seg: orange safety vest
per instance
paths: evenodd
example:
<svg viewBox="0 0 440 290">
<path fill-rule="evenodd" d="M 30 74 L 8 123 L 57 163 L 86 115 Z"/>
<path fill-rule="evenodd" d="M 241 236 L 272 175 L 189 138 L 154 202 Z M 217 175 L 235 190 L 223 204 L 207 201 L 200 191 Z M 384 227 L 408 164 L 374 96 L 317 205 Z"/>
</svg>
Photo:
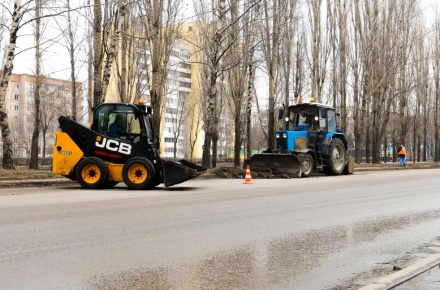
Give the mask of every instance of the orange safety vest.
<svg viewBox="0 0 440 290">
<path fill-rule="evenodd" d="M 401 149 L 398 153 L 398 155 L 406 155 L 406 148 L 402 145 L 401 144 Z"/>
</svg>

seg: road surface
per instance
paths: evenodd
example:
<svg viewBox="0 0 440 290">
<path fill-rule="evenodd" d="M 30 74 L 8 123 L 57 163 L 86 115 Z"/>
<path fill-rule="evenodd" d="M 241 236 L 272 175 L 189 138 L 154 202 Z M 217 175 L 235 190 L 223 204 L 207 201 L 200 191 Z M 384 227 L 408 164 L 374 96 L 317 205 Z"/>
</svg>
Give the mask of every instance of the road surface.
<svg viewBox="0 0 440 290">
<path fill-rule="evenodd" d="M 440 177 L 440 169 L 361 172 L 349 176 L 262 180 L 253 178 L 253 184 L 243 184 L 243 180 L 236 179 L 194 180 L 169 188 L 160 187 L 150 191 L 131 191 L 122 185 L 110 190 L 89 191 L 76 186 L 37 188 L 0 189 L 0 289 L 329 289 L 351 279 L 358 273 L 370 270 L 397 257 L 406 251 L 434 239 L 440 232 Z M 374 279 L 359 282 L 367 284 Z"/>
</svg>

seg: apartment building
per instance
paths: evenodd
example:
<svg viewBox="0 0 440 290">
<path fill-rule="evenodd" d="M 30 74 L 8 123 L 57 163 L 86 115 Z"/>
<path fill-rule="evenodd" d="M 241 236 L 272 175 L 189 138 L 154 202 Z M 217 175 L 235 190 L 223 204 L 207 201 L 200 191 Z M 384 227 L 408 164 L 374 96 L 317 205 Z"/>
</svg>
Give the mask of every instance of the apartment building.
<svg viewBox="0 0 440 290">
<path fill-rule="evenodd" d="M 35 114 L 35 89 L 36 77 L 28 74 L 12 74 L 8 86 L 6 97 L 6 108 L 13 146 L 13 157 L 20 158 L 26 158 L 30 157 L 31 142 L 34 126 Z M 72 115 L 72 98 L 71 94 L 72 90 L 72 86 L 70 81 L 52 78 L 43 78 L 40 93 L 41 128 L 39 144 L 39 156 L 51 156 L 55 139 L 54 134 L 58 127 L 58 115 Z M 79 100 L 82 100 L 82 84 L 77 82 L 76 89 Z M 77 105 L 77 112 L 81 111 L 83 106 L 81 101 Z M 77 119 L 82 113 L 77 113 Z M 1 155 L 4 152 L 0 151 Z"/>
<path fill-rule="evenodd" d="M 167 78 L 166 82 L 164 107 L 162 121 L 160 149 L 162 157 L 177 158 L 201 158 L 201 150 L 197 149 L 191 151 L 191 144 L 198 144 L 193 148 L 201 148 L 201 137 L 194 141 L 192 131 L 198 126 L 199 128 L 202 124 L 195 124 L 194 113 L 194 93 L 192 89 L 192 72 L 191 55 L 188 45 L 180 42 L 175 42 L 171 52 L 167 70 Z M 138 54 L 144 57 L 138 62 L 140 63 L 139 70 L 148 70 L 151 62 L 148 46 L 144 52 Z M 150 99 L 149 90 L 147 86 L 148 82 L 144 79 L 139 79 L 138 82 L 145 87 L 142 91 L 142 97 L 148 102 Z M 139 71 L 137 75 L 144 76 L 149 74 Z"/>
</svg>

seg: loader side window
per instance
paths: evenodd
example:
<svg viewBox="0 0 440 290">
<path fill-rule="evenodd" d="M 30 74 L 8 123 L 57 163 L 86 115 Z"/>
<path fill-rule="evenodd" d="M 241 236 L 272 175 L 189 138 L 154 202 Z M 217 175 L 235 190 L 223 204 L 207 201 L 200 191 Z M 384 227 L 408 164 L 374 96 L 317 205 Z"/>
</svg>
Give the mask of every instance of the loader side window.
<svg viewBox="0 0 440 290">
<path fill-rule="evenodd" d="M 148 141 L 153 143 L 155 142 L 154 137 L 154 135 L 151 124 L 151 120 L 148 114 L 145 114 L 143 120 L 144 118 L 144 123 L 145 131 Z"/>
</svg>

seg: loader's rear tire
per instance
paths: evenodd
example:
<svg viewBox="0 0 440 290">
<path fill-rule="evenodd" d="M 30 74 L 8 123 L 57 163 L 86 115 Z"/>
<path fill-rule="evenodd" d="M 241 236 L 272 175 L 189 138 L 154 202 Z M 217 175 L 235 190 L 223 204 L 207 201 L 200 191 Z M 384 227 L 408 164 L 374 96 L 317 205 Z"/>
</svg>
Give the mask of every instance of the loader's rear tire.
<svg viewBox="0 0 440 290">
<path fill-rule="evenodd" d="M 313 171 L 314 163 L 313 157 L 308 153 L 304 154 L 303 154 L 298 158 L 300 159 L 301 173 L 301 177 L 309 177 Z"/>
<path fill-rule="evenodd" d="M 103 188 L 106 183 L 108 179 L 109 173 L 108 168 L 104 162 L 104 161 L 98 158 L 94 157 L 90 157 L 82 159 L 78 165 L 76 171 L 76 179 L 81 186 L 86 189 L 98 189 Z"/>
<path fill-rule="evenodd" d="M 134 157 L 129 159 L 123 167 L 122 176 L 125 183 L 130 189 L 140 190 L 149 188 L 155 180 L 156 176 L 155 168 L 151 162 L 147 159 L 142 157 Z"/>
<path fill-rule="evenodd" d="M 341 140 L 337 138 L 333 138 L 330 144 L 329 149 L 329 153 L 330 154 L 325 157 L 325 173 L 328 175 L 338 175 L 342 174 L 343 171 L 345 166 L 345 160 L 346 154 L 344 145 L 342 141 L 343 140 Z"/>
</svg>

